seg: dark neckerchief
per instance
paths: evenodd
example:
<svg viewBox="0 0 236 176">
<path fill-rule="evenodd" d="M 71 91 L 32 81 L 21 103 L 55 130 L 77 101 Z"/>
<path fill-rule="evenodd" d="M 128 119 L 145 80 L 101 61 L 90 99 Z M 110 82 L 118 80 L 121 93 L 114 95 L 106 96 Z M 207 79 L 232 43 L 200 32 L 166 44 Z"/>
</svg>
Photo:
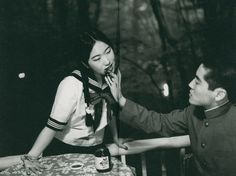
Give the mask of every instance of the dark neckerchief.
<svg viewBox="0 0 236 176">
<path fill-rule="evenodd" d="M 93 119 L 87 119 L 85 120 L 89 120 L 92 125 L 94 129 L 94 131 L 96 130 L 100 123 L 102 112 L 102 102 L 103 98 L 106 102 L 107 104 L 107 117 L 110 121 L 111 117 L 111 110 L 112 110 L 116 113 L 118 112 L 117 108 L 117 104 L 112 95 L 109 88 L 106 84 L 101 87 L 97 82 L 97 81 L 89 77 L 88 78 L 88 88 L 94 90 L 94 93 L 90 93 L 89 91 L 90 97 L 90 104 L 94 105 L 95 113 L 95 118 Z M 77 70 L 76 70 L 71 73 L 71 76 L 73 76 L 82 82 L 83 82 L 83 79 L 81 75 L 81 72 Z"/>
</svg>

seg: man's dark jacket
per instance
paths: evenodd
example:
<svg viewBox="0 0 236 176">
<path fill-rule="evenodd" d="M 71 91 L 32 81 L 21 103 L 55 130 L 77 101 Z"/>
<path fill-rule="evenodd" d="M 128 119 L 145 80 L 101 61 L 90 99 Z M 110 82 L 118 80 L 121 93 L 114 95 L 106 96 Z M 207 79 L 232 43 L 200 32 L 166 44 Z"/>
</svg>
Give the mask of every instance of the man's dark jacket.
<svg viewBox="0 0 236 176">
<path fill-rule="evenodd" d="M 176 135 L 189 134 L 191 143 L 191 147 L 194 155 L 194 160 L 200 176 L 236 176 L 236 106 L 231 104 L 230 102 L 218 108 L 208 111 L 204 111 L 203 108 L 190 105 L 186 108 L 182 110 L 175 110 L 167 114 L 163 114 L 148 110 L 145 108 L 129 100 L 128 99 L 120 114 L 120 119 L 132 126 L 143 130 L 148 133 L 156 133 L 163 136 L 172 136 Z"/>
</svg>

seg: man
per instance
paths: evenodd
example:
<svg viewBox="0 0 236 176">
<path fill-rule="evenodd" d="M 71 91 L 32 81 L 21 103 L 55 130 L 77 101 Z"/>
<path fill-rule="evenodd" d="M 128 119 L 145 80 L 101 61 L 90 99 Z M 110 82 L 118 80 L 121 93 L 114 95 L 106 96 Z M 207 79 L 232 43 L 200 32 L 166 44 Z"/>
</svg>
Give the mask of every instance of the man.
<svg viewBox="0 0 236 176">
<path fill-rule="evenodd" d="M 235 168 L 236 158 L 236 106 L 231 103 L 234 103 L 236 83 L 236 67 L 231 64 L 226 65 L 224 62 L 218 62 L 204 61 L 197 69 L 195 78 L 189 83 L 190 90 L 189 97 L 189 106 L 182 110 L 175 110 L 167 114 L 163 114 L 148 110 L 145 108 L 123 97 L 120 91 L 120 78 L 115 76 L 113 79 L 106 79 L 109 85 L 115 98 L 117 99 L 121 108 L 120 119 L 132 126 L 143 130 L 148 133 L 154 132 L 163 136 L 167 136 L 189 134 L 191 143 L 191 147 L 194 155 L 194 159 L 198 173 L 197 175 L 208 176 L 232 176 L 236 175 L 236 166 Z"/>
</svg>

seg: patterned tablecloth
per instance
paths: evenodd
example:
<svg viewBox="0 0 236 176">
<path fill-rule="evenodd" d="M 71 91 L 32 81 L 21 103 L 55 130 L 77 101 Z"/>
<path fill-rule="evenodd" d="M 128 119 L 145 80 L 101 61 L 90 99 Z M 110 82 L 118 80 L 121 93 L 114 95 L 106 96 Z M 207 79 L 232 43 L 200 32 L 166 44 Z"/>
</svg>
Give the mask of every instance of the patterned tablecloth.
<svg viewBox="0 0 236 176">
<path fill-rule="evenodd" d="M 94 155 L 86 154 L 64 154 L 62 155 L 44 157 L 40 159 L 40 163 L 44 165 L 46 168 L 42 173 L 37 175 L 46 176 L 76 176 L 80 175 L 89 176 L 106 175 L 113 176 L 111 175 L 118 176 L 132 176 L 136 175 L 135 173 L 135 169 L 124 164 L 119 160 L 117 158 L 113 157 L 111 159 L 113 166 L 111 171 L 110 172 L 102 173 L 97 172 L 94 161 Z M 18 165 L 13 166 L 1 172 L 0 171 L 0 175 L 9 176 L 27 176 L 22 164 L 18 164 Z"/>
</svg>

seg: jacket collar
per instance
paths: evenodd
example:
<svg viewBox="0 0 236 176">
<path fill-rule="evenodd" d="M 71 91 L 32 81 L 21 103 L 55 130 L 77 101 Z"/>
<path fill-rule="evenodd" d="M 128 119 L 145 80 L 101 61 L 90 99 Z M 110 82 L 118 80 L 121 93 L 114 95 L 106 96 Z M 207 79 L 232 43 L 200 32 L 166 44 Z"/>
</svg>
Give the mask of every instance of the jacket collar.
<svg viewBox="0 0 236 176">
<path fill-rule="evenodd" d="M 206 118 L 215 118 L 220 116 L 226 113 L 230 108 L 232 104 L 230 103 L 232 102 L 228 102 L 216 108 L 210 110 L 206 110 L 204 111 Z"/>
</svg>

